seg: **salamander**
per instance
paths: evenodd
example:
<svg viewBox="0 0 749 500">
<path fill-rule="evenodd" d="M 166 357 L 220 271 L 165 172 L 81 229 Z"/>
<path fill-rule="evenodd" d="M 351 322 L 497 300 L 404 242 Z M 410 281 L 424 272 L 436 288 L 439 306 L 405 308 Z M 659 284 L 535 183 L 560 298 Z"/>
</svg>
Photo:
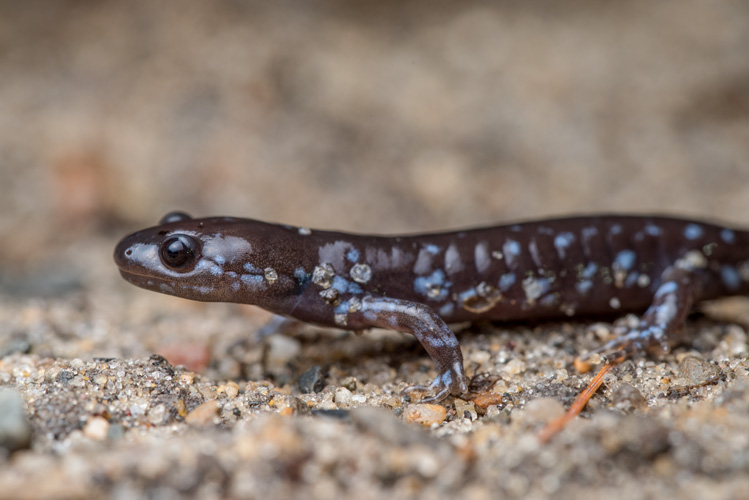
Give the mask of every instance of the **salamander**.
<svg viewBox="0 0 749 500">
<path fill-rule="evenodd" d="M 749 294 L 749 232 L 708 223 L 661 216 L 608 215 L 569 217 L 455 231 L 395 236 L 379 236 L 319 230 L 231 217 L 193 218 L 180 211 L 167 214 L 157 226 L 124 237 L 113 254 L 122 276 L 132 284 L 150 290 L 194 300 L 252 304 L 282 316 L 322 326 L 356 330 L 378 327 L 414 334 L 434 362 L 439 373 L 429 387 L 432 401 L 466 392 L 467 383 L 460 346 L 448 323 L 483 320 L 512 321 L 642 313 L 638 324 L 595 351 L 615 362 L 639 351 L 665 351 L 695 302 L 731 295 Z"/>
</svg>

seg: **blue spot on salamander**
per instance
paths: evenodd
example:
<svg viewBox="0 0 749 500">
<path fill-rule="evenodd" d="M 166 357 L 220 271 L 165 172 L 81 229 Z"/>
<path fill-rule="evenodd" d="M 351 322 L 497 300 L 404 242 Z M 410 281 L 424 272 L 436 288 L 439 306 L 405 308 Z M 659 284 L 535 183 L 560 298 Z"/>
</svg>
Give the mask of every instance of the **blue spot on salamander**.
<svg viewBox="0 0 749 500">
<path fill-rule="evenodd" d="M 503 249 L 507 264 L 512 267 L 516 259 L 520 255 L 521 249 L 520 245 L 517 241 L 509 239 L 503 244 Z"/>
<path fill-rule="evenodd" d="M 598 270 L 598 266 L 594 263 L 593 264 L 592 262 L 587 264 L 585 268 L 582 270 L 581 275 L 584 278 L 588 280 L 592 279 L 595 275 L 596 271 Z"/>
<path fill-rule="evenodd" d="M 702 237 L 703 233 L 704 233 L 703 229 L 700 225 L 694 224 L 688 224 L 684 230 L 684 235 L 687 239 L 692 240 L 698 239 L 698 238 Z"/>
<path fill-rule="evenodd" d="M 352 249 L 348 251 L 346 255 L 348 260 L 353 263 L 355 263 L 359 260 L 360 254 L 358 250 L 356 249 Z"/>
<path fill-rule="evenodd" d="M 428 253 L 432 254 L 433 255 L 437 255 L 440 251 L 439 247 L 437 245 L 433 244 L 425 244 L 424 247 Z"/>
<path fill-rule="evenodd" d="M 554 237 L 554 245 L 560 258 L 565 260 L 566 256 L 566 249 L 574 242 L 575 238 L 574 234 L 567 232 L 563 232 Z"/>
<path fill-rule="evenodd" d="M 614 265 L 619 269 L 627 271 L 633 268 L 636 259 L 636 255 L 634 251 L 630 250 L 621 250 L 616 256 L 614 261 Z"/>
<path fill-rule="evenodd" d="M 733 290 L 738 289 L 741 283 L 741 278 L 738 272 L 735 267 L 731 266 L 721 266 L 721 278 L 726 287 Z"/>
<path fill-rule="evenodd" d="M 728 244 L 731 244 L 735 243 L 736 238 L 735 237 L 735 232 L 729 229 L 723 229 L 720 234 L 721 237 L 724 242 Z"/>
<path fill-rule="evenodd" d="M 252 263 L 246 262 L 243 267 L 248 273 L 259 274 L 261 273 L 260 269 L 259 269 L 251 264 Z"/>
<path fill-rule="evenodd" d="M 516 275 L 513 273 L 509 273 L 501 276 L 499 282 L 499 287 L 501 291 L 505 292 L 511 288 L 516 282 Z"/>
<path fill-rule="evenodd" d="M 360 286 L 354 282 L 346 279 L 339 276 L 335 276 L 333 280 L 332 287 L 342 294 L 345 293 L 357 294 L 361 294 L 362 290 Z"/>
<path fill-rule="evenodd" d="M 438 269 L 428 276 L 424 277 L 417 277 L 414 281 L 414 288 L 416 292 L 421 294 L 430 299 L 437 300 L 444 300 L 448 295 L 449 289 L 452 284 L 451 282 L 445 280 L 445 275 L 443 271 Z"/>
<path fill-rule="evenodd" d="M 593 286 L 593 282 L 589 280 L 586 280 L 576 283 L 575 287 L 579 294 L 584 295 L 585 295 L 590 292 Z"/>
</svg>

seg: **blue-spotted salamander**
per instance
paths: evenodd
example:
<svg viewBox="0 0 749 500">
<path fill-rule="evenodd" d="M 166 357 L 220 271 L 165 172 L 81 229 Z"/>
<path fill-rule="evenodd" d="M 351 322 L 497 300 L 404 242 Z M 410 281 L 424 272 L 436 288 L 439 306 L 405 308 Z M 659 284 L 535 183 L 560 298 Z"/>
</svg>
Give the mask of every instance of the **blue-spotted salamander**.
<svg viewBox="0 0 749 500">
<path fill-rule="evenodd" d="M 613 362 L 643 350 L 667 350 L 673 333 L 680 328 L 694 302 L 730 295 L 749 294 L 749 233 L 704 222 L 665 217 L 612 215 L 571 217 L 457 231 L 401 236 L 375 236 L 316 230 L 231 217 L 195 218 L 175 211 L 164 217 L 159 225 L 125 237 L 116 247 L 114 258 L 124 279 L 142 288 L 195 300 L 255 304 L 276 314 L 319 325 L 354 330 L 378 327 L 414 334 L 437 366 L 438 374 L 431 385 L 434 400 L 465 392 L 467 385 L 460 346 L 448 323 L 484 320 L 531 320 L 643 312 L 638 325 L 597 350 Z"/>
</svg>

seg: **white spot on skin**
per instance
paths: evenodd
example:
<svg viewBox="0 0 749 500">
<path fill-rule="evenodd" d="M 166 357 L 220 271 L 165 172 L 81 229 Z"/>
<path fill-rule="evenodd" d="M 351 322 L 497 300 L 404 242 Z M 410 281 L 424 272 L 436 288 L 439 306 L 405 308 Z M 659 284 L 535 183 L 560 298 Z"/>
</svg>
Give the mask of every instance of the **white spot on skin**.
<svg viewBox="0 0 749 500">
<path fill-rule="evenodd" d="M 244 260 L 251 254 L 252 248 L 251 244 L 243 238 L 232 236 L 226 236 L 217 235 L 203 238 L 203 244 L 202 253 L 203 257 L 210 259 L 217 263 L 220 260 L 227 260 L 231 263 Z"/>
<path fill-rule="evenodd" d="M 433 260 L 435 256 L 439 254 L 440 250 L 436 245 L 431 244 L 427 244 L 420 249 L 415 264 L 413 268 L 413 272 L 418 275 L 424 275 L 430 273 L 433 269 Z"/>
<path fill-rule="evenodd" d="M 621 234 L 622 230 L 622 226 L 619 224 L 615 224 L 611 226 L 610 230 L 610 234 L 617 235 L 617 234 Z"/>
<path fill-rule="evenodd" d="M 503 252 L 506 258 L 508 266 L 513 266 L 517 258 L 520 254 L 521 250 L 521 246 L 517 241 L 513 240 L 507 240 L 503 246 Z"/>
<path fill-rule="evenodd" d="M 691 223 L 687 225 L 684 230 L 684 237 L 690 240 L 694 240 L 699 238 L 703 236 L 704 232 L 703 228 L 700 225 Z"/>
<path fill-rule="evenodd" d="M 707 265 L 707 260 L 703 254 L 700 251 L 694 250 L 689 252 L 688 252 L 681 258 L 676 261 L 675 266 L 679 269 L 690 270 L 699 269 L 704 269 Z"/>
<path fill-rule="evenodd" d="M 677 301 L 675 295 L 668 295 L 662 303 L 657 306 L 655 310 L 656 313 L 655 318 L 655 322 L 659 325 L 665 325 L 674 320 L 677 313 Z"/>
<path fill-rule="evenodd" d="M 560 260 L 566 259 L 567 255 L 567 250 L 575 240 L 574 234 L 569 232 L 563 232 L 554 237 L 554 245 Z"/>
<path fill-rule="evenodd" d="M 488 249 L 488 244 L 485 242 L 481 242 L 476 245 L 475 249 L 474 254 L 476 269 L 478 273 L 483 273 L 489 269 L 491 262 L 491 260 Z"/>
<path fill-rule="evenodd" d="M 385 249 L 374 247 L 369 247 L 365 249 L 365 261 L 369 263 L 373 271 L 385 271 L 395 269 L 400 270 L 400 268 L 409 264 L 414 258 L 412 254 L 403 252 L 400 248 L 394 247 L 390 249 L 390 253 Z"/>
<path fill-rule="evenodd" d="M 643 273 L 638 276 L 637 281 L 638 286 L 645 288 L 646 287 L 650 285 L 651 281 L 650 277 L 646 274 Z"/>
<path fill-rule="evenodd" d="M 533 304 L 537 299 L 550 290 L 550 283 L 548 279 L 542 278 L 527 277 L 522 281 L 522 286 L 526 295 L 527 301 L 529 304 Z"/>
<path fill-rule="evenodd" d="M 318 252 L 319 262 L 327 262 L 331 264 L 334 269 L 342 269 L 344 266 L 344 259 L 349 250 L 353 249 L 352 244 L 346 241 L 339 240 L 332 243 L 325 244 L 319 247 Z"/>
<path fill-rule="evenodd" d="M 504 258 L 502 252 L 496 250 L 491 252 L 491 254 L 494 259 L 501 260 Z"/>
<path fill-rule="evenodd" d="M 311 235 L 312 232 L 311 229 L 310 229 L 306 227 L 302 227 L 298 228 L 298 234 L 301 235 L 306 236 Z"/>
<path fill-rule="evenodd" d="M 609 301 L 609 306 L 614 309 L 618 309 L 621 307 L 621 303 L 619 299 L 616 297 L 612 297 Z"/>
<path fill-rule="evenodd" d="M 400 247 L 394 246 L 391 250 L 391 255 L 390 262 L 391 266 L 395 269 L 400 269 L 409 265 L 414 259 L 413 254 L 409 252 L 404 252 Z"/>
<path fill-rule="evenodd" d="M 452 243 L 448 248 L 445 253 L 445 269 L 448 274 L 453 274 L 462 271 L 464 267 L 460 257 L 459 251 L 456 244 Z"/>
</svg>

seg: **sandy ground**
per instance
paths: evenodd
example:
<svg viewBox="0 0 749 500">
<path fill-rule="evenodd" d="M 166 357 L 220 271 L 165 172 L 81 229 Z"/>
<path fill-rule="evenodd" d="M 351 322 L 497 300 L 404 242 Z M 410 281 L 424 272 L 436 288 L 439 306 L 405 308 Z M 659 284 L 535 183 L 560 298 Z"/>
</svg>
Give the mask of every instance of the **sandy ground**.
<svg viewBox="0 0 749 500">
<path fill-rule="evenodd" d="M 361 498 L 742 498 L 749 487 L 749 305 L 742 300 L 717 304 L 687 324 L 688 344 L 659 359 L 639 357 L 614 369 L 581 417 L 546 445 L 535 439 L 540 427 L 568 406 L 589 380 L 571 365 L 576 355 L 601 344 L 603 330 L 582 317 L 573 323 L 456 326 L 475 388 L 497 395 L 491 405 L 450 398 L 435 407 L 414 406 L 399 395 L 409 383 L 427 381 L 436 374 L 423 349 L 410 337 L 381 330 L 360 335 L 308 327 L 260 343 L 249 341 L 270 315 L 250 306 L 193 303 L 136 289 L 120 279 L 110 257 L 117 239 L 178 207 L 196 215 L 231 214 L 312 227 L 387 233 L 422 231 L 573 213 L 654 212 L 696 216 L 749 227 L 749 7 L 743 2 L 673 1 L 657 2 L 334 2 L 46 2 L 42 4 L 0 3 L 0 390 L 0 439 L 0 498 L 326 498 L 346 496 Z"/>
</svg>

